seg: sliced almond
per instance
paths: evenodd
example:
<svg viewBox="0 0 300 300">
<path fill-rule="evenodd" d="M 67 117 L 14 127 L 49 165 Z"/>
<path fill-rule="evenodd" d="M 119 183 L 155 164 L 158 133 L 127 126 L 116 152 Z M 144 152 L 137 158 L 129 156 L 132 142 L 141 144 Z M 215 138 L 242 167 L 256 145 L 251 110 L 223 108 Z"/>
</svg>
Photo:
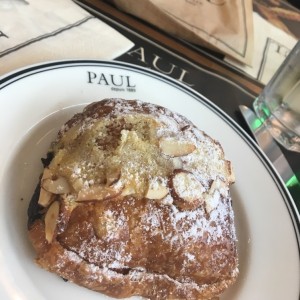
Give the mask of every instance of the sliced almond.
<svg viewBox="0 0 300 300">
<path fill-rule="evenodd" d="M 60 176 L 55 179 L 49 178 L 43 179 L 41 182 L 42 187 L 47 191 L 54 194 L 66 194 L 71 192 L 71 190 L 70 186 L 68 182 L 64 177 Z"/>
<path fill-rule="evenodd" d="M 227 166 L 229 175 L 228 180 L 230 184 L 234 183 L 235 181 L 235 176 L 234 171 L 232 165 L 233 164 L 229 161 L 226 161 Z"/>
<path fill-rule="evenodd" d="M 79 190 L 83 189 L 84 185 L 84 182 L 83 178 L 79 177 L 81 178 L 76 178 L 76 179 L 72 181 L 72 186 L 75 191 L 81 191 Z"/>
<path fill-rule="evenodd" d="M 214 191 L 219 191 L 221 193 L 223 192 L 221 191 L 227 188 L 227 187 L 225 183 L 225 182 L 220 179 L 215 179 L 217 180 L 213 180 L 213 181 L 208 192 L 211 196 L 212 195 L 216 192 Z"/>
<path fill-rule="evenodd" d="M 191 173 L 184 170 L 180 170 L 175 172 L 171 180 L 172 194 L 174 201 L 175 205 L 182 209 L 186 210 L 190 210 L 195 209 L 203 203 L 204 199 L 204 195 L 205 189 L 199 180 Z"/>
<path fill-rule="evenodd" d="M 47 191 L 43 188 L 41 186 L 40 191 L 40 193 L 38 201 L 38 204 L 44 207 L 48 207 L 51 202 L 53 201 L 54 197 L 55 196 L 51 193 Z"/>
<path fill-rule="evenodd" d="M 50 169 L 49 168 L 45 168 L 43 172 L 42 178 L 41 180 L 47 179 L 51 179 L 53 175 Z"/>
<path fill-rule="evenodd" d="M 44 207 L 48 207 L 53 200 L 54 199 L 53 194 L 47 191 L 41 186 L 40 190 L 39 201 L 38 199 L 38 204 Z M 42 175 L 41 182 L 42 182 L 47 179 L 47 180 L 51 180 L 51 179 L 53 175 L 50 169 L 49 168 L 45 168 Z"/>
<path fill-rule="evenodd" d="M 174 169 L 182 169 L 183 167 L 183 163 L 180 157 L 174 157 L 172 160 Z"/>
<path fill-rule="evenodd" d="M 131 186 L 127 186 L 122 190 L 121 195 L 124 196 L 128 196 L 136 193 L 135 189 Z"/>
<path fill-rule="evenodd" d="M 121 176 L 121 169 L 119 168 L 114 168 L 112 169 L 108 169 L 106 172 L 106 184 L 109 186 L 111 186 L 117 183 L 119 180 Z"/>
<path fill-rule="evenodd" d="M 147 191 L 145 195 L 146 198 L 156 200 L 160 200 L 164 198 L 169 192 L 169 189 L 165 186 L 162 184 L 159 183 L 154 185 L 150 183 Z"/>
<path fill-rule="evenodd" d="M 212 197 L 210 196 L 211 197 L 206 197 L 205 200 L 205 209 L 208 214 L 209 214 L 215 209 L 216 209 L 219 204 L 219 199 L 217 198 Z"/>
<path fill-rule="evenodd" d="M 51 205 L 46 213 L 45 218 L 45 237 L 48 243 L 52 243 L 56 230 L 57 222 L 59 214 L 59 210 L 60 206 L 58 201 L 54 201 Z"/>
<path fill-rule="evenodd" d="M 183 156 L 187 155 L 191 153 L 196 149 L 195 145 L 187 141 L 181 141 L 170 137 L 166 138 L 162 137 L 159 142 L 159 146 L 162 152 L 166 155 L 173 157 Z"/>
<path fill-rule="evenodd" d="M 67 226 L 70 219 L 72 213 L 75 208 L 81 204 L 75 201 L 75 195 L 69 194 L 67 195 L 63 195 L 59 197 L 61 197 L 60 206 L 60 221 L 58 226 L 57 227 L 57 232 L 60 233 L 64 231 Z"/>
<path fill-rule="evenodd" d="M 112 186 L 103 185 L 103 184 L 99 185 L 95 185 L 86 189 L 79 191 L 78 196 L 76 201 L 78 202 L 93 201 L 100 201 L 114 198 L 118 196 L 122 193 L 123 187 L 122 185 L 117 183 Z"/>
<path fill-rule="evenodd" d="M 209 213 L 215 209 L 219 205 L 221 196 L 226 197 L 226 196 L 228 193 L 228 188 L 225 182 L 218 178 L 214 180 L 213 181 L 210 187 L 210 188 L 207 193 L 206 192 L 204 196 L 205 202 L 205 208 L 207 213 Z M 219 196 L 215 195 L 216 192 L 217 194 L 218 192 Z"/>
</svg>

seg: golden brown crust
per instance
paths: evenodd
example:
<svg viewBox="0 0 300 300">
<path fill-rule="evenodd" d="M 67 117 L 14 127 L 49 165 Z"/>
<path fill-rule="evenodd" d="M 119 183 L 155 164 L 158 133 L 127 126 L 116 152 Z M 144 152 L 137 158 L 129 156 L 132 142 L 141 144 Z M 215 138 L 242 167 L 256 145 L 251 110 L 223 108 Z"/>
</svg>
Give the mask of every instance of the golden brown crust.
<svg viewBox="0 0 300 300">
<path fill-rule="evenodd" d="M 54 158 L 45 171 L 40 185 L 46 190 L 39 202 L 46 206 L 43 214 L 29 225 L 29 237 L 37 253 L 37 263 L 42 267 L 80 285 L 113 297 L 121 298 L 138 295 L 153 299 L 210 299 L 217 296 L 236 280 L 238 264 L 234 223 L 229 187 L 234 180 L 230 163 L 225 159 L 221 146 L 182 117 L 162 107 L 136 101 L 126 101 L 118 99 L 109 99 L 89 105 L 82 114 L 77 114 L 63 126 L 53 147 Z M 77 150 L 84 140 L 83 152 Z M 97 157 L 98 165 L 93 162 Z M 134 175 L 134 180 L 129 179 Z"/>
<path fill-rule="evenodd" d="M 167 275 L 146 272 L 138 269 L 127 270 L 124 274 L 109 268 L 102 268 L 81 258 L 76 252 L 69 250 L 63 246 L 58 241 L 54 241 L 50 247 L 44 237 L 44 226 L 43 221 L 39 220 L 34 223 L 29 232 L 29 236 L 34 246 L 38 256 L 36 260 L 37 264 L 49 271 L 57 274 L 63 278 L 82 286 L 103 293 L 112 297 L 121 298 L 125 298 L 134 295 L 140 295 L 152 299 L 211 299 L 214 295 L 218 295 L 234 282 L 237 274 L 233 274 L 230 278 L 222 279 L 207 285 L 199 285 L 192 282 L 181 282 L 173 279 Z"/>
</svg>

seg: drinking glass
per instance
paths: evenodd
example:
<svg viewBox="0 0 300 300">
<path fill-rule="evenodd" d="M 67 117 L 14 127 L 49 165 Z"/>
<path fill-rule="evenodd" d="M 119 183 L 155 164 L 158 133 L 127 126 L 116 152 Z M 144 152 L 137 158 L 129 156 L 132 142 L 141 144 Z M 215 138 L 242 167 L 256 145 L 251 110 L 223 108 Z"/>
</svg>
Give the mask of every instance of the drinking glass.
<svg viewBox="0 0 300 300">
<path fill-rule="evenodd" d="M 264 123 L 275 139 L 287 149 L 298 152 L 300 152 L 300 42 L 299 40 L 287 57 L 269 82 L 254 102 L 253 106 L 256 113 L 260 120 Z"/>
</svg>

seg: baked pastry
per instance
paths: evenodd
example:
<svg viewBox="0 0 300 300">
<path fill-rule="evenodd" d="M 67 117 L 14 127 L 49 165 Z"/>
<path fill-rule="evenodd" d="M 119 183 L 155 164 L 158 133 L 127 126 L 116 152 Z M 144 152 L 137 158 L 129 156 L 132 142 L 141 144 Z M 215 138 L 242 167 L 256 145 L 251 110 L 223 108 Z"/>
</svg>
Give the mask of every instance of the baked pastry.
<svg viewBox="0 0 300 300">
<path fill-rule="evenodd" d="M 230 162 L 224 158 L 224 153 L 220 144 L 198 129 L 187 119 L 163 107 L 134 100 L 106 99 L 91 104 L 68 121 L 61 129 L 50 151 L 52 157 L 45 168 L 38 188 L 39 194 L 37 199 L 32 199 L 29 210 L 28 233 L 37 254 L 36 261 L 38 265 L 66 279 L 93 290 L 118 298 L 140 295 L 152 299 L 211 299 L 221 293 L 236 280 L 238 273 L 238 263 L 233 209 L 228 187 L 235 181 Z"/>
</svg>

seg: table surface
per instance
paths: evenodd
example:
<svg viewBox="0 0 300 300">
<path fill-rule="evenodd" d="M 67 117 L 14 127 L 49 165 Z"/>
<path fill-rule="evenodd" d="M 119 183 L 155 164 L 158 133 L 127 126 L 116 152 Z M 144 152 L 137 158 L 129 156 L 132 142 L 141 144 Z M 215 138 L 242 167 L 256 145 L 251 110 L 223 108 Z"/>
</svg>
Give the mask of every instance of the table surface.
<svg viewBox="0 0 300 300">
<path fill-rule="evenodd" d="M 97 0 L 79 0 L 76 2 L 92 9 L 89 11 L 113 27 L 134 42 L 135 47 L 115 60 L 123 61 L 150 68 L 182 81 L 190 86 L 212 101 L 229 115 L 250 134 L 249 130 L 239 110 L 239 105 L 246 105 L 251 108 L 253 101 L 263 88 L 262 84 L 224 61 L 222 55 L 202 47 L 189 44 L 154 27 L 141 20 L 119 10 L 110 3 Z M 296 38 L 300 40 L 300 11 L 284 1 L 263 0 L 255 0 L 253 9 L 268 21 Z M 300 181 L 300 154 L 293 152 L 287 151 L 281 147 L 292 168 Z M 293 197 L 300 211 L 300 188 L 293 192 Z M 174 65 L 173 71 L 169 73 L 170 65 Z M 159 67 L 153 62 L 159 60 Z M 140 56 L 143 51 L 143 57 Z"/>
</svg>

